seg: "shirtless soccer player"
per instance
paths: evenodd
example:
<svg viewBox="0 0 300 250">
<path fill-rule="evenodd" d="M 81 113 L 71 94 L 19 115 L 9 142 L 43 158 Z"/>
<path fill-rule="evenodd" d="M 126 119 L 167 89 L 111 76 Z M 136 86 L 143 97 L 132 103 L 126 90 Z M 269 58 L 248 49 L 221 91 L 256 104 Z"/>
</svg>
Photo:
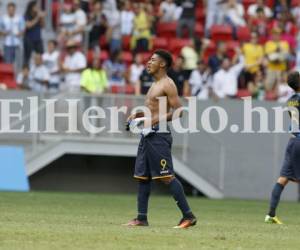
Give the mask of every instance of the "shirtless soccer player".
<svg viewBox="0 0 300 250">
<path fill-rule="evenodd" d="M 269 211 L 265 218 L 265 222 L 270 223 L 279 224 L 283 224 L 276 215 L 276 210 L 279 203 L 282 192 L 287 184 L 291 181 L 292 182 L 300 183 L 300 131 L 299 122 L 300 100 L 300 73 L 296 71 L 289 74 L 288 79 L 288 84 L 296 93 L 289 99 L 287 103 L 289 107 L 295 108 L 289 112 L 291 117 L 292 127 L 293 131 L 292 132 L 293 136 L 290 138 L 286 149 L 284 161 L 281 169 L 280 176 L 277 181 L 272 191 Z"/>
<path fill-rule="evenodd" d="M 148 202 L 151 190 L 151 184 L 152 180 L 160 181 L 169 186 L 169 188 L 183 216 L 179 223 L 175 228 L 187 228 L 195 225 L 197 221 L 190 208 L 186 199 L 182 185 L 175 176 L 173 168 L 171 152 L 172 138 L 169 128 L 163 132 L 159 131 L 159 122 L 163 120 L 172 121 L 174 111 L 182 106 L 177 91 L 176 86 L 172 80 L 168 77 L 166 72 L 172 64 L 172 57 L 169 52 L 162 50 L 156 50 L 146 65 L 148 73 L 154 77 L 155 81 L 150 88 L 146 96 L 145 105 L 151 112 L 151 119 L 145 117 L 145 113 L 141 112 L 135 113 L 128 117 L 127 121 L 127 125 L 132 128 L 144 118 L 143 123 L 143 127 L 136 160 L 134 177 L 138 180 L 138 195 L 137 199 L 138 207 L 138 212 L 137 217 L 126 224 L 128 226 L 148 226 L 147 214 L 148 208 Z M 167 106 L 165 109 L 167 113 L 159 115 L 159 104 L 158 97 L 166 97 L 167 101 Z"/>
</svg>

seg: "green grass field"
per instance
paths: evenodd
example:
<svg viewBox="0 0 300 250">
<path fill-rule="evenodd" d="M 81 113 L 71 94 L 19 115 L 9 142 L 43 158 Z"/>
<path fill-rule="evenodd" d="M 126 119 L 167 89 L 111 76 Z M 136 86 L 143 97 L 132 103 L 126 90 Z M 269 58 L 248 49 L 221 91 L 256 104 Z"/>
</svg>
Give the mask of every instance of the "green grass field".
<svg viewBox="0 0 300 250">
<path fill-rule="evenodd" d="M 127 228 L 120 225 L 135 216 L 135 197 L 131 195 L 108 195 L 61 193 L 47 193 L 34 192 L 30 193 L 0 193 L 0 249 L 56 250 L 99 249 L 107 250 L 118 249 L 231 249 L 300 249 L 300 218 L 299 204 L 285 202 L 281 204 L 279 212 L 285 224 L 281 226 L 264 224 L 263 221 L 268 202 L 223 200 L 219 201 L 196 198 L 190 198 L 190 203 L 199 220 L 197 226 L 189 229 L 181 230 L 171 228 L 180 220 L 180 214 L 171 197 L 155 196 L 151 198 L 149 216 L 150 227 L 144 228 Z"/>
</svg>

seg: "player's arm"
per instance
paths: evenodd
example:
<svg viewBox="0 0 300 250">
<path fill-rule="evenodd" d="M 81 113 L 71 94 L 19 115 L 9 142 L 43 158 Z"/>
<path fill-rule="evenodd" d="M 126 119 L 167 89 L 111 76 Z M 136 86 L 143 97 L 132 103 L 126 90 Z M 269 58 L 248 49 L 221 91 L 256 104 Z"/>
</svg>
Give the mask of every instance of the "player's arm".
<svg viewBox="0 0 300 250">
<path fill-rule="evenodd" d="M 169 80 L 169 82 L 166 82 L 165 87 L 165 92 L 170 110 L 170 111 L 161 117 L 158 115 L 152 118 L 152 125 L 158 124 L 161 121 L 169 121 L 177 119 L 182 116 L 182 110 L 179 111 L 181 112 L 176 112 L 177 109 L 181 108 L 182 106 L 181 100 L 180 99 L 178 95 L 177 87 L 176 86 L 172 80 Z M 175 111 L 176 113 L 175 117 L 174 115 Z"/>
</svg>

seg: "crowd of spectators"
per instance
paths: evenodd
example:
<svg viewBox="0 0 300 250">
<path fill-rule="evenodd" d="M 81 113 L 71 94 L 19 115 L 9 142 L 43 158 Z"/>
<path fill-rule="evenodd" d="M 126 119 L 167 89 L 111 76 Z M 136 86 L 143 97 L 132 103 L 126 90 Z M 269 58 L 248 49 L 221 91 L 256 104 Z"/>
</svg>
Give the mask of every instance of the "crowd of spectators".
<svg viewBox="0 0 300 250">
<path fill-rule="evenodd" d="M 178 51 L 173 51 L 174 63 L 168 74 L 175 82 L 181 96 L 196 96 L 200 99 L 235 98 L 243 93 L 254 98 L 284 101 L 293 93 L 286 83 L 287 74 L 289 70 L 300 67 L 300 48 L 298 38 L 298 29 L 300 25 L 300 1 L 277 0 L 271 1 L 256 0 L 247 5 L 246 1 L 230 0 L 148 0 L 140 1 L 118 0 L 65 0 L 54 26 L 56 39 L 45 42 L 42 36 L 45 19 L 45 13 L 36 0 L 29 2 L 23 16 L 16 14 L 17 4 L 12 2 L 7 5 L 7 13 L 0 18 L 0 35 L 4 40 L 3 55 L 3 62 L 13 64 L 21 44 L 24 48 L 23 70 L 18 73 L 17 81 L 19 88 L 42 92 L 49 91 L 56 92 L 61 91 L 97 93 L 125 91 L 138 95 L 146 93 L 153 80 L 145 70 L 146 56 L 153 51 L 155 39 L 160 39 L 156 28 L 162 24 L 176 24 L 174 39 L 182 38 L 186 41 Z M 230 39 L 214 39 L 212 30 L 215 26 L 230 28 L 232 36 Z M 238 34 L 241 27 L 249 29 L 249 39 L 241 41 Z M 200 22 L 196 16 L 198 10 L 202 10 L 204 17 Z M 196 31 L 199 26 L 204 27 L 201 37 Z M 85 54 L 83 48 L 87 40 L 89 52 Z M 124 54 L 129 52 L 133 60 L 127 60 Z M 213 50 L 208 53 L 213 44 Z"/>
</svg>

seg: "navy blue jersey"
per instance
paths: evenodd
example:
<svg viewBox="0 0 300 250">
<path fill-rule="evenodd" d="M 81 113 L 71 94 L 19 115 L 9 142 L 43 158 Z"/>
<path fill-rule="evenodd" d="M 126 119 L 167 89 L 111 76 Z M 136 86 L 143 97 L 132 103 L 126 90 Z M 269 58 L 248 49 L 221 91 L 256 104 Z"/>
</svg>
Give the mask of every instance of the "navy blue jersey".
<svg viewBox="0 0 300 250">
<path fill-rule="evenodd" d="M 287 103 L 288 107 L 293 107 L 297 109 L 298 111 L 298 114 L 294 112 L 291 110 L 290 109 L 289 114 L 291 118 L 291 129 L 293 132 L 298 129 L 299 130 L 300 130 L 300 126 L 299 128 L 300 122 L 300 115 L 297 115 L 300 114 L 300 94 L 298 93 L 296 93 L 289 99 Z M 298 133 L 293 133 L 296 137 L 300 136 L 300 135 L 299 131 Z"/>
</svg>

